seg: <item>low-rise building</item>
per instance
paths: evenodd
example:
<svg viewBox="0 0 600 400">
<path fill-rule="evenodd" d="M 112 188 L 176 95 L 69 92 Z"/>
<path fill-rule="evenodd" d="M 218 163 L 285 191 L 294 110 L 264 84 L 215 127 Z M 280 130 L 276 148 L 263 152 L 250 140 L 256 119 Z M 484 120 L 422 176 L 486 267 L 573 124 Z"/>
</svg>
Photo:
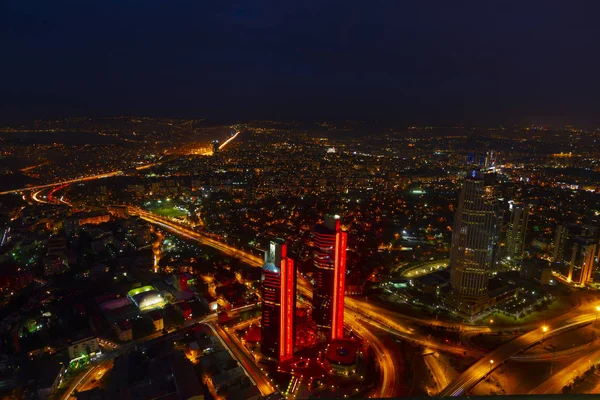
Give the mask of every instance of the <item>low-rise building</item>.
<svg viewBox="0 0 600 400">
<path fill-rule="evenodd" d="M 68 352 L 70 360 L 78 359 L 83 357 L 94 356 L 100 353 L 100 349 L 98 339 L 95 337 L 90 337 L 76 341 L 71 342 L 68 347 Z"/>
</svg>

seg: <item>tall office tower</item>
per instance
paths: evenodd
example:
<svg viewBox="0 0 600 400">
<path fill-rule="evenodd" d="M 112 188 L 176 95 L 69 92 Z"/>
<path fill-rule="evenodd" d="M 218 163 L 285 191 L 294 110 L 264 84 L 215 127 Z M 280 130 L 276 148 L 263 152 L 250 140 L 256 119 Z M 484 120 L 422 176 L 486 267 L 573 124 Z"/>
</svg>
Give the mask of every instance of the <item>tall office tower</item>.
<svg viewBox="0 0 600 400">
<path fill-rule="evenodd" d="M 452 295 L 452 301 L 458 309 L 471 315 L 478 313 L 485 308 L 488 298 L 488 282 L 490 273 L 494 270 L 495 266 L 498 241 L 498 228 L 499 222 L 495 189 L 495 175 L 473 170 L 464 180 L 455 216 L 450 259 Z"/>
<path fill-rule="evenodd" d="M 569 236 L 569 230 L 567 224 L 563 223 L 564 224 L 558 224 L 556 227 L 553 244 L 552 262 L 560 262 L 564 261 L 565 257 L 564 253 Z"/>
<path fill-rule="evenodd" d="M 347 233 L 342 231 L 339 216 L 325 215 L 324 224 L 316 226 L 314 233 L 314 268 L 315 284 L 313 292 L 313 318 L 321 335 L 325 336 L 327 340 L 339 339 L 344 337 L 344 329 L 343 325 L 346 264 Z"/>
<path fill-rule="evenodd" d="M 485 164 L 485 168 L 488 169 L 492 169 L 496 167 L 497 159 L 497 155 L 496 151 L 492 150 L 491 150 L 487 152 L 486 153 Z"/>
<path fill-rule="evenodd" d="M 574 239 L 571 251 L 569 264 L 570 264 L 567 281 L 583 285 L 593 281 L 593 273 L 598 263 L 599 251 L 599 246 L 596 240 L 592 237 L 579 236 Z"/>
<path fill-rule="evenodd" d="M 293 357 L 295 334 L 296 294 L 296 272 L 293 260 L 287 256 L 287 245 L 283 239 L 277 239 L 270 242 L 269 249 L 265 254 L 265 262 L 263 266 L 262 283 L 262 300 L 263 298 L 261 329 L 261 352 L 267 357 L 282 361 Z"/>
<path fill-rule="evenodd" d="M 219 141 L 217 140 L 213 140 L 212 142 L 213 156 L 215 153 L 216 155 L 219 150 Z"/>
<path fill-rule="evenodd" d="M 511 201 L 509 201 L 509 209 L 511 213 L 509 222 L 507 227 L 506 240 L 506 256 L 513 260 L 522 260 L 524 253 L 524 245 L 529 216 L 529 206 Z"/>
</svg>

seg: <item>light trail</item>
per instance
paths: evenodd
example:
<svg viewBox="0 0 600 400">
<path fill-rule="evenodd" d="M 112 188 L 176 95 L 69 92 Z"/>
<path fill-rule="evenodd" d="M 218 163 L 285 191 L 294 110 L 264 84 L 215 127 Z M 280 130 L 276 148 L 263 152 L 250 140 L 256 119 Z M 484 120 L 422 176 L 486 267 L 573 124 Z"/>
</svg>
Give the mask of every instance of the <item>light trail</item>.
<svg viewBox="0 0 600 400">
<path fill-rule="evenodd" d="M 571 313 L 567 313 L 561 319 L 562 325 L 552 319 L 553 326 L 562 326 L 543 335 L 536 329 L 519 337 L 484 356 L 443 390 L 439 395 L 459 395 L 469 390 L 479 381 L 493 370 L 511 357 L 530 347 L 539 341 L 569 329 L 591 322 L 596 316 L 595 312 L 588 315 L 571 318 Z M 426 346 L 456 353 L 456 348 L 452 346 L 444 347 L 440 344 L 432 341 L 419 339 L 417 335 L 405 332 L 403 328 L 393 325 L 387 327 L 379 321 L 389 322 L 379 313 L 374 313 L 378 308 L 362 307 L 366 304 L 346 297 L 346 320 L 352 328 L 364 334 L 371 343 L 382 369 L 382 382 L 376 393 L 376 397 L 388 397 L 393 396 L 395 375 L 393 362 L 387 362 L 392 359 L 386 355 L 386 350 L 377 337 L 369 332 L 356 322 L 352 323 L 352 310 L 358 310 L 362 313 L 368 313 L 370 320 L 363 320 L 393 334 L 426 344 Z M 189 238 L 222 251 L 226 254 L 239 258 L 251 265 L 259 267 L 262 263 L 261 258 L 224 244 L 216 240 L 212 239 L 146 212 L 142 211 L 138 214 L 147 221 L 158 225 L 178 235 Z M 312 298 L 312 287 L 305 279 L 299 279 L 298 286 L 299 292 L 308 298 Z M 466 330 L 483 330 L 487 331 L 507 329 L 507 327 L 491 327 L 487 326 L 477 327 L 465 325 Z M 419 322 L 429 324 L 437 322 L 441 325 L 451 324 L 438 321 L 427 320 Z M 464 325 L 456 323 L 451 325 L 455 327 Z M 470 351 L 462 348 L 461 352 Z M 494 359 L 494 363 L 489 362 Z"/>
<path fill-rule="evenodd" d="M 88 181 L 92 180 L 101 179 L 112 177 L 123 173 L 122 169 L 110 172 L 96 175 L 92 175 L 68 180 L 57 182 L 41 185 L 32 186 L 21 188 L 16 188 L 11 190 L 0 192 L 0 195 L 17 193 L 18 192 L 34 190 L 43 189 L 49 188 L 62 185 Z M 156 163 L 148 164 L 147 165 L 135 167 L 136 170 L 141 170 L 149 168 L 153 166 L 161 164 L 161 161 Z"/>
<path fill-rule="evenodd" d="M 22 169 L 19 170 L 22 172 L 27 172 L 34 169 L 38 168 L 45 165 L 49 164 L 51 162 L 45 162 L 40 164 L 26 167 Z"/>
<path fill-rule="evenodd" d="M 223 149 L 227 144 L 233 140 L 239 135 L 241 131 L 238 131 L 232 136 L 224 142 L 218 147 L 219 150 Z"/>
<path fill-rule="evenodd" d="M 32 199 L 37 202 L 43 204 L 51 204 L 50 202 L 43 200 L 38 197 L 39 195 L 44 189 L 41 189 L 37 191 L 32 193 Z"/>
<path fill-rule="evenodd" d="M 72 396 L 74 392 L 83 382 L 87 378 L 89 378 L 92 373 L 97 371 L 100 368 L 102 368 L 103 364 L 107 362 L 105 360 L 104 362 L 97 365 L 91 368 L 85 373 L 83 374 L 79 380 L 77 380 L 75 384 L 71 384 L 70 386 L 62 397 L 61 400 L 67 400 Z"/>
<path fill-rule="evenodd" d="M 562 388 L 567 385 L 577 377 L 585 372 L 590 367 L 600 362 L 600 350 L 597 350 L 592 353 L 584 355 L 559 371 L 550 377 L 545 381 L 529 392 L 529 394 L 562 394 Z"/>
<path fill-rule="evenodd" d="M 234 337 L 221 327 L 212 323 L 207 323 L 207 324 L 219 339 L 224 347 L 227 348 L 234 358 L 237 359 L 249 378 L 250 378 L 257 387 L 263 396 L 268 396 L 276 392 L 275 387 L 263 371 L 255 364 L 255 359 L 248 356 L 240 347 L 241 346 L 234 338 Z"/>
<path fill-rule="evenodd" d="M 177 224 L 171 221 L 142 210 L 138 208 L 130 207 L 130 215 L 139 215 L 142 219 L 162 227 L 167 230 L 178 235 L 198 242 L 204 245 L 210 246 L 228 255 L 233 256 L 255 267 L 261 267 L 263 262 L 262 258 L 253 255 L 227 245 Z M 376 388 L 374 397 L 392 397 L 396 395 L 396 374 L 394 362 L 390 354 L 377 336 L 373 334 L 352 317 L 352 310 L 345 310 L 345 320 L 348 326 L 360 334 L 370 344 L 373 349 L 381 368 L 381 384 Z M 306 298 L 312 298 L 312 285 L 299 274 L 298 285 L 298 289 Z"/>
<path fill-rule="evenodd" d="M 562 361 L 585 355 L 596 350 L 600 350 L 600 341 L 596 341 L 590 343 L 569 349 L 557 351 L 540 353 L 517 355 L 510 358 L 511 361 L 526 363 L 531 362 L 535 362 Z"/>
<path fill-rule="evenodd" d="M 565 331 L 579 327 L 594 321 L 597 314 L 593 313 L 569 319 L 565 321 L 556 328 L 545 332 L 540 328 L 531 331 L 501 346 L 487 354 L 461 374 L 447 386 L 444 390 L 439 393 L 440 396 L 458 396 L 470 390 L 482 379 L 513 356 L 540 342 Z"/>
</svg>

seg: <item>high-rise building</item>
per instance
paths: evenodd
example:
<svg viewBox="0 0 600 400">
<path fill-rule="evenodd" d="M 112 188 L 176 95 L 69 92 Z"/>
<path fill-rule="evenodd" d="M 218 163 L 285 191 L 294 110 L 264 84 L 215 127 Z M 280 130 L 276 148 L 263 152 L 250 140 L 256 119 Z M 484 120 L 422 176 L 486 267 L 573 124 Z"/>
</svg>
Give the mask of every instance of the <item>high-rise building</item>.
<svg viewBox="0 0 600 400">
<path fill-rule="evenodd" d="M 317 325 L 319 333 L 328 340 L 344 338 L 344 326 L 343 328 L 346 264 L 347 233 L 342 231 L 339 216 L 325 215 L 324 224 L 317 226 L 314 230 L 314 271 L 315 283 L 313 293 L 313 319 Z"/>
<path fill-rule="evenodd" d="M 219 141 L 217 140 L 213 140 L 212 143 L 213 154 L 217 154 L 217 153 L 219 150 Z"/>
<path fill-rule="evenodd" d="M 514 262 L 518 262 L 522 260 L 524 253 L 525 236 L 526 234 L 529 217 L 529 206 L 511 201 L 509 201 L 510 219 L 508 223 L 506 235 L 506 242 L 505 253 L 507 258 Z"/>
<path fill-rule="evenodd" d="M 291 358 L 294 353 L 296 301 L 296 274 L 294 262 L 287 254 L 287 245 L 283 239 L 277 239 L 270 242 L 269 249 L 265 254 L 265 262 L 263 266 L 262 283 L 262 310 L 261 333 L 261 352 L 267 357 L 281 361 Z"/>
<path fill-rule="evenodd" d="M 495 191 L 495 174 L 484 174 L 480 171 L 474 169 L 464 180 L 455 216 L 450 259 L 452 296 L 451 301 L 461 311 L 471 315 L 475 314 L 484 309 L 488 299 L 488 285 L 489 275 L 495 268 L 498 239 L 499 215 L 497 208 L 497 197 Z"/>
<path fill-rule="evenodd" d="M 569 230 L 568 225 L 563 223 L 564 224 L 558 224 L 555 231 L 553 245 L 552 262 L 560 262 L 564 261 L 565 251 L 569 237 Z"/>
<path fill-rule="evenodd" d="M 599 248 L 597 241 L 592 237 L 579 236 L 574 239 L 571 249 L 567 281 L 583 285 L 593 281 L 593 274 L 598 264 Z"/>
</svg>

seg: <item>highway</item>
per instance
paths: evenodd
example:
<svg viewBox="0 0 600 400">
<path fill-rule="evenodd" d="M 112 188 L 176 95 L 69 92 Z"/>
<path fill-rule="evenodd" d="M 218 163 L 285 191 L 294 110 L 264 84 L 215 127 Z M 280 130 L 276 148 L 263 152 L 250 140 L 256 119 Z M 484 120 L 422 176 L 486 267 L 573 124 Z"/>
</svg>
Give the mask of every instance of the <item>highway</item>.
<svg viewBox="0 0 600 400">
<path fill-rule="evenodd" d="M 255 256 L 206 236 L 202 234 L 180 225 L 170 220 L 140 209 L 133 207 L 129 207 L 129 215 L 137 215 L 141 218 L 166 230 L 183 237 L 199 242 L 200 244 L 212 247 L 230 256 L 235 257 L 253 266 L 261 266 L 263 261 L 261 257 Z"/>
<path fill-rule="evenodd" d="M 476 384 L 493 370 L 513 356 L 541 341 L 563 332 L 586 324 L 594 321 L 596 314 L 592 313 L 573 318 L 567 319 L 563 324 L 559 324 L 557 328 L 549 327 L 546 333 L 541 327 L 516 338 L 492 351 L 481 358 L 449 384 L 444 390 L 439 393 L 442 396 L 458 396 L 472 389 Z"/>
<path fill-rule="evenodd" d="M 112 362 L 112 358 L 110 359 L 106 359 L 102 361 L 98 364 L 83 372 L 77 377 L 73 381 L 62 396 L 60 400 L 69 400 L 73 394 L 78 388 L 83 387 L 87 385 L 94 379 L 98 376 L 98 372 L 101 372 L 106 370 Z"/>
<path fill-rule="evenodd" d="M 398 336 L 421 343 L 427 347 L 454 353 L 470 353 L 470 349 L 463 349 L 457 350 L 456 346 L 446 345 L 429 340 L 419 339 L 408 329 L 391 318 L 387 318 L 381 308 L 373 304 L 350 298 L 346 298 L 346 321 L 351 327 L 365 336 L 374 349 L 382 369 L 382 381 L 374 397 L 390 397 L 395 390 L 395 374 L 393 362 L 388 361 L 389 357 L 381 341 L 361 325 L 363 321 Z M 459 395 L 470 389 L 500 364 L 531 346 L 545 337 L 549 337 L 593 321 L 597 315 L 593 312 L 573 318 L 572 314 L 578 314 L 596 308 L 592 303 L 576 312 L 569 312 L 560 317 L 550 321 L 553 326 L 560 326 L 544 334 L 540 329 L 535 329 L 503 345 L 479 359 L 476 363 L 460 375 L 442 391 L 439 395 Z M 251 265 L 259 266 L 263 263 L 261 258 L 232 247 L 176 224 L 171 221 L 141 210 L 137 214 L 149 222 L 160 226 L 174 233 L 212 247 L 232 256 L 237 257 Z M 405 317 L 408 321 L 452 327 L 458 327 L 470 331 L 488 332 L 511 329 L 509 327 L 472 326 L 457 323 L 456 324 L 429 319 L 425 320 L 416 318 Z M 298 291 L 308 298 L 312 298 L 312 288 L 309 282 L 303 279 L 298 279 Z M 355 318 L 360 315 L 372 317 L 367 319 Z M 530 324 L 526 326 L 513 327 L 517 329 L 535 326 Z"/>
<path fill-rule="evenodd" d="M 180 236 L 196 241 L 204 245 L 210 246 L 228 255 L 238 258 L 252 266 L 261 267 L 263 262 L 262 258 L 232 247 L 175 223 L 174 222 L 137 208 L 131 207 L 129 213 L 132 215 L 138 215 L 143 219 L 162 228 Z M 394 363 L 391 357 L 378 337 L 370 332 L 355 319 L 352 311 L 348 308 L 345 312 L 345 320 L 347 324 L 367 341 L 372 346 L 381 367 L 382 382 L 375 391 L 374 397 L 391 397 L 395 396 L 396 390 L 396 375 Z M 298 283 L 298 290 L 307 298 L 312 298 L 312 285 L 301 276 L 299 276 Z M 352 307 L 351 300 L 353 299 L 346 298 L 346 303 Z"/>
<path fill-rule="evenodd" d="M 162 331 L 158 331 L 151 334 L 138 340 L 119 345 L 115 350 L 107 354 L 103 360 L 86 371 L 82 372 L 79 376 L 75 378 L 61 398 L 63 400 L 68 400 L 72 395 L 75 390 L 79 391 L 97 377 L 99 371 L 103 371 L 107 369 L 115 357 L 129 350 L 137 345 L 145 343 L 155 339 L 172 335 L 177 335 L 177 331 L 165 335 Z M 199 323 L 205 323 L 210 324 L 217 320 L 217 314 L 211 314 L 207 316 L 197 317 L 184 322 L 184 329 Z M 256 304 L 249 304 L 251 305 L 242 306 L 231 310 L 230 313 L 236 313 L 253 309 L 259 306 Z M 99 339 L 103 344 L 113 348 L 114 344 L 103 339 Z"/>
<path fill-rule="evenodd" d="M 592 353 L 583 356 L 551 376 L 545 381 L 529 392 L 529 394 L 562 394 L 562 388 L 573 381 L 577 377 L 585 372 L 590 367 L 600 362 L 600 350 L 597 350 Z"/>
<path fill-rule="evenodd" d="M 434 354 L 430 354 L 423 357 L 425 363 L 432 373 L 436 384 L 436 393 L 438 393 L 444 388 L 448 385 L 449 381 L 444 369 L 440 364 L 440 360 Z"/>
<path fill-rule="evenodd" d="M 541 353 L 522 354 L 516 355 L 510 358 L 511 361 L 527 363 L 528 362 L 537 362 L 560 361 L 571 359 L 577 357 L 581 357 L 600 349 L 600 341 L 596 340 L 596 341 L 572 348 L 553 352 L 552 351 L 548 351 Z"/>
<path fill-rule="evenodd" d="M 221 144 L 218 149 L 221 150 L 228 144 L 237 137 L 240 133 L 240 131 L 236 132 L 236 133 Z"/>
<path fill-rule="evenodd" d="M 16 188 L 11 190 L 0 192 L 0 195 L 9 194 L 25 191 L 44 189 L 67 184 L 70 184 L 87 181 L 112 177 L 122 174 L 123 172 L 122 170 L 119 170 L 101 174 L 86 176 L 78 178 L 63 181 L 40 185 L 32 186 L 21 188 Z M 136 170 L 141 170 L 149 168 L 156 165 L 160 165 L 160 162 L 157 163 L 154 163 L 136 167 L 135 166 Z"/>
<path fill-rule="evenodd" d="M 207 324 L 220 340 L 224 347 L 228 349 L 234 358 L 238 360 L 240 364 L 250 378 L 256 385 L 263 396 L 268 396 L 276 392 L 275 388 L 264 372 L 257 365 L 254 359 L 246 354 L 242 347 L 241 343 L 220 326 L 209 322 Z"/>
</svg>

